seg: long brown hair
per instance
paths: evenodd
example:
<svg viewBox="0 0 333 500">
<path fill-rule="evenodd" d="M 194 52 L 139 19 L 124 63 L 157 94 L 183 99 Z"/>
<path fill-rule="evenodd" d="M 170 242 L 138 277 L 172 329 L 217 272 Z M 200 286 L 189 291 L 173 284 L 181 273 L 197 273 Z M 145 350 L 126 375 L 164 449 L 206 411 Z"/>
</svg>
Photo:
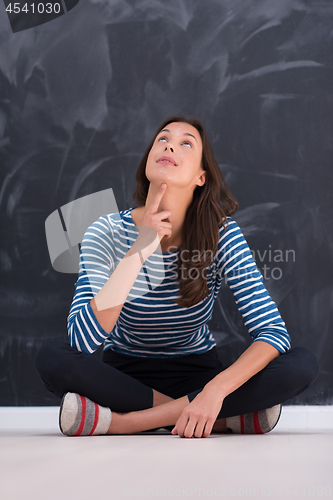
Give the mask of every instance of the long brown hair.
<svg viewBox="0 0 333 500">
<path fill-rule="evenodd" d="M 232 194 L 221 172 L 211 146 L 206 132 L 201 122 L 194 118 L 187 118 L 180 116 L 173 116 L 164 121 L 158 129 L 142 158 L 136 173 L 136 187 L 132 195 L 133 201 L 139 206 L 145 205 L 150 183 L 145 174 L 146 165 L 148 156 L 157 136 L 168 124 L 176 122 L 186 123 L 196 128 L 202 139 L 202 169 L 206 171 L 204 186 L 198 186 L 194 189 L 192 201 L 187 210 L 182 230 L 182 240 L 177 267 L 180 297 L 175 302 L 181 307 L 191 307 L 210 295 L 207 284 L 206 269 L 213 261 L 218 248 L 219 234 L 219 224 L 225 228 L 226 216 L 231 215 L 238 209 L 238 203 Z M 186 258 L 183 262 L 181 257 L 186 249 Z M 194 269 L 198 269 L 195 273 L 196 279 L 191 278 Z"/>
</svg>

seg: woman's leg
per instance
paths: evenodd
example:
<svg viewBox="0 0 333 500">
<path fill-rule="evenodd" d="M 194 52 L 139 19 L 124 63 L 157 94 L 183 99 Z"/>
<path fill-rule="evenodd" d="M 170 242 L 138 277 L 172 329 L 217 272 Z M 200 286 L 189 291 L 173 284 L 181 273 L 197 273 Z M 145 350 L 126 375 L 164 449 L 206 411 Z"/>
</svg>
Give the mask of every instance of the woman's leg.
<svg viewBox="0 0 333 500">
<path fill-rule="evenodd" d="M 46 388 L 61 398 L 67 392 L 73 392 L 85 396 L 101 406 L 108 407 L 117 412 L 126 412 L 151 408 L 154 403 L 153 394 L 157 395 L 157 402 L 161 404 L 163 395 L 156 394 L 152 388 L 115 368 L 89 355 L 82 353 L 71 347 L 68 343 L 56 340 L 49 342 L 41 347 L 35 356 L 34 365 Z"/>
<path fill-rule="evenodd" d="M 106 351 L 103 355 L 104 362 L 73 349 L 67 342 L 57 341 L 51 341 L 41 347 L 35 356 L 34 363 L 36 369 L 46 388 L 61 398 L 67 392 L 73 392 L 84 396 L 101 406 L 111 408 L 114 416 L 113 424 L 117 423 L 117 412 L 121 413 L 132 412 L 157 406 L 168 402 L 204 385 L 224 368 L 217 359 L 216 349 L 200 355 L 190 355 L 179 358 L 156 359 L 138 358 L 120 355 L 111 351 Z M 149 419 L 145 421 L 144 430 L 149 430 L 155 427 L 146 426 Z M 185 395 L 181 401 L 188 403 L 188 399 Z M 179 407 L 180 402 L 172 409 Z M 152 389 L 154 385 L 158 390 Z M 114 368 L 113 364 L 120 369 Z"/>
<path fill-rule="evenodd" d="M 318 377 L 319 367 L 316 357 L 308 349 L 301 347 L 296 347 L 276 358 L 266 367 L 235 391 L 225 398 L 217 420 L 269 408 L 285 401 L 303 392 Z M 155 408 L 132 412 L 122 415 L 115 414 L 109 429 L 109 434 L 137 433 L 148 429 L 174 425 L 184 409 L 196 396 L 203 389 L 199 389 L 183 397 Z"/>
</svg>

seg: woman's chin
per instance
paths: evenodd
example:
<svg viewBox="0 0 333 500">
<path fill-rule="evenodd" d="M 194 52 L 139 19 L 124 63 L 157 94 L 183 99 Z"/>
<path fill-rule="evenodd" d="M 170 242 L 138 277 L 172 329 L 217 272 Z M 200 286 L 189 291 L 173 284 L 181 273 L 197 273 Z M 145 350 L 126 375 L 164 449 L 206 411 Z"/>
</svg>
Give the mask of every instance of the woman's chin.
<svg viewBox="0 0 333 500">
<path fill-rule="evenodd" d="M 159 186 L 158 187 L 164 182 L 169 186 L 173 185 L 174 183 L 174 181 L 173 176 L 165 175 L 156 175 L 152 178 L 148 179 L 149 180 L 151 185 L 155 186 Z"/>
</svg>

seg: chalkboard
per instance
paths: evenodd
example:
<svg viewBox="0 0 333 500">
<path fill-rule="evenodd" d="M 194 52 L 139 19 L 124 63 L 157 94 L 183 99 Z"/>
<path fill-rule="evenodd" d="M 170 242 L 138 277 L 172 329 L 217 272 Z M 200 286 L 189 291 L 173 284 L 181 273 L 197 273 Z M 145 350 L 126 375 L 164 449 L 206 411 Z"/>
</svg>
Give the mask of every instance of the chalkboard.
<svg viewBox="0 0 333 500">
<path fill-rule="evenodd" d="M 54 271 L 46 243 L 45 222 L 49 215 L 76 199 L 107 189 L 113 190 L 119 211 L 135 206 L 131 197 L 135 184 L 135 173 L 140 159 L 157 127 L 168 116 L 179 113 L 198 117 L 205 124 L 221 169 L 240 205 L 235 217 L 248 241 L 268 289 L 278 306 L 292 339 L 292 345 L 308 347 L 318 357 L 321 369 L 317 382 L 287 404 L 333 404 L 332 329 L 333 279 L 332 116 L 332 43 L 333 3 L 329 0 L 241 0 L 146 0 L 111 0 L 99 3 L 85 0 L 63 15 L 35 27 L 13 33 L 4 3 L 0 5 L 0 180 L 0 293 L 0 405 L 59 405 L 59 399 L 44 389 L 32 363 L 36 350 L 49 339 L 67 339 L 66 322 L 78 275 Z M 216 338 L 219 354 L 225 364 L 231 364 L 251 342 L 228 288 L 222 287 L 209 325 Z"/>
</svg>

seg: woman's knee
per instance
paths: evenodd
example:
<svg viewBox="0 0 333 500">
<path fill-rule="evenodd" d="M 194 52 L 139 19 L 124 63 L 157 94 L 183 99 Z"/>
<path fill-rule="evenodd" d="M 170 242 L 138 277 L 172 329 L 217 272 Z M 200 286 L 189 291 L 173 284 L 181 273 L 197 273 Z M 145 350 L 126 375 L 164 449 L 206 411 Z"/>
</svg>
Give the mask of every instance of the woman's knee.
<svg viewBox="0 0 333 500">
<path fill-rule="evenodd" d="M 313 353 L 308 349 L 304 347 L 294 347 L 287 354 L 291 356 L 290 361 L 292 362 L 293 372 L 293 377 L 297 379 L 302 386 L 306 387 L 313 383 L 319 375 L 320 367 L 317 359 Z"/>
<path fill-rule="evenodd" d="M 40 347 L 35 356 L 33 361 L 36 369 L 39 374 L 42 378 L 49 374 L 54 369 L 59 370 L 59 364 L 63 358 L 64 349 L 67 347 L 67 343 L 59 340 L 55 340 L 47 343 Z"/>
</svg>

